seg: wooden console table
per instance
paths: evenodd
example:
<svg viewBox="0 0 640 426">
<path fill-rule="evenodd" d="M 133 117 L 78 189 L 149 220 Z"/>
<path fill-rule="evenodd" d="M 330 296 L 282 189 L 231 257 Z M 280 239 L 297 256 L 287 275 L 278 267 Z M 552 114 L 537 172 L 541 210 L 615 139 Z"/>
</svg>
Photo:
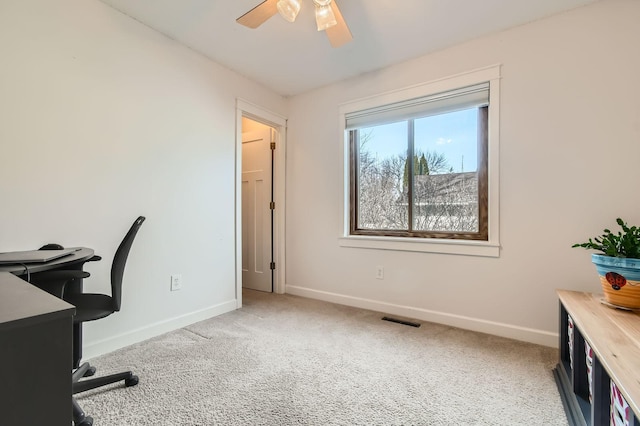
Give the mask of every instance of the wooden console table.
<svg viewBox="0 0 640 426">
<path fill-rule="evenodd" d="M 613 424 L 620 425 L 640 426 L 640 319 L 640 313 L 615 309 L 600 303 L 601 296 L 587 293 L 557 290 L 560 301 L 560 361 L 554 373 L 567 415 L 570 424 L 596 426 Z M 629 409 L 623 410 L 627 404 Z"/>
</svg>

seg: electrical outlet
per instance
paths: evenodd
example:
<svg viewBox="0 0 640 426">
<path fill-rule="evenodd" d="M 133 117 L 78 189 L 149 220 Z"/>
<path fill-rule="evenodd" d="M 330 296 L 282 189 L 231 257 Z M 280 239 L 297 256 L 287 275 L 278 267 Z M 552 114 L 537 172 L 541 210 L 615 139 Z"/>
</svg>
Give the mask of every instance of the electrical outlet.
<svg viewBox="0 0 640 426">
<path fill-rule="evenodd" d="M 182 275 L 180 274 L 174 274 L 172 275 L 171 276 L 171 283 L 170 290 L 173 291 L 181 290 L 182 288 Z"/>
<path fill-rule="evenodd" d="M 384 278 L 384 267 L 382 266 L 376 266 L 376 279 L 383 280 Z"/>
</svg>

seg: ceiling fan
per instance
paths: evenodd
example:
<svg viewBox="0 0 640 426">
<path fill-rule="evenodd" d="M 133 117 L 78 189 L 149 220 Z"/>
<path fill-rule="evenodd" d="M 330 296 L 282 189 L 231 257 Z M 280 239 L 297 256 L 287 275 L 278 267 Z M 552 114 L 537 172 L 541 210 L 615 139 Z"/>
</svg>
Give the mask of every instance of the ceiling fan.
<svg viewBox="0 0 640 426">
<path fill-rule="evenodd" d="M 318 32 L 319 31 L 325 30 L 330 42 L 333 47 L 339 47 L 347 43 L 353 39 L 350 31 L 344 20 L 335 0 L 312 0 L 315 6 L 315 13 Z M 302 0 L 266 0 L 235 20 L 240 24 L 254 29 L 258 27 L 274 15 L 279 12 L 282 17 L 290 22 L 294 22 L 300 10 Z"/>
</svg>

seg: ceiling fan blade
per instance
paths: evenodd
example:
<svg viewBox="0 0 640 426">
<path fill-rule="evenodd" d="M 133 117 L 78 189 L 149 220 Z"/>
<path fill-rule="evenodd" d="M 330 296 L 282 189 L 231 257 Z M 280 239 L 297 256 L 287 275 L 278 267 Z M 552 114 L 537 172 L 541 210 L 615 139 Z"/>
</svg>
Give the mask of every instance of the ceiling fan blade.
<svg viewBox="0 0 640 426">
<path fill-rule="evenodd" d="M 351 41 L 353 37 L 345 21 L 335 0 L 333 0 L 330 4 L 336 19 L 337 24 L 325 30 L 331 44 L 333 48 L 339 47 Z"/>
<path fill-rule="evenodd" d="M 236 19 L 237 23 L 253 29 L 258 27 L 271 17 L 277 13 L 277 0 L 266 0 L 261 3 L 240 17 Z"/>
</svg>

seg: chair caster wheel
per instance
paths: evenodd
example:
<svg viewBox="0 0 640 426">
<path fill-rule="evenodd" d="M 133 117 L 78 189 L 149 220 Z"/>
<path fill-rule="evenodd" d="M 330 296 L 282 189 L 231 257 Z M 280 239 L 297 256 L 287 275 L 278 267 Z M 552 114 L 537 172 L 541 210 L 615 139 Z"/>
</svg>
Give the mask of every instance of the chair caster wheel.
<svg viewBox="0 0 640 426">
<path fill-rule="evenodd" d="M 93 418 L 89 416 L 86 416 L 83 421 L 79 423 L 75 424 L 75 426 L 92 426 L 93 424 Z"/>
<path fill-rule="evenodd" d="M 126 381 L 124 382 L 126 387 L 129 387 L 137 385 L 139 383 L 139 379 L 138 376 L 134 375 L 133 375 L 129 378 L 124 380 Z"/>
<path fill-rule="evenodd" d="M 83 377 L 88 377 L 93 376 L 96 372 L 96 367 L 91 366 L 84 374 Z"/>
</svg>

